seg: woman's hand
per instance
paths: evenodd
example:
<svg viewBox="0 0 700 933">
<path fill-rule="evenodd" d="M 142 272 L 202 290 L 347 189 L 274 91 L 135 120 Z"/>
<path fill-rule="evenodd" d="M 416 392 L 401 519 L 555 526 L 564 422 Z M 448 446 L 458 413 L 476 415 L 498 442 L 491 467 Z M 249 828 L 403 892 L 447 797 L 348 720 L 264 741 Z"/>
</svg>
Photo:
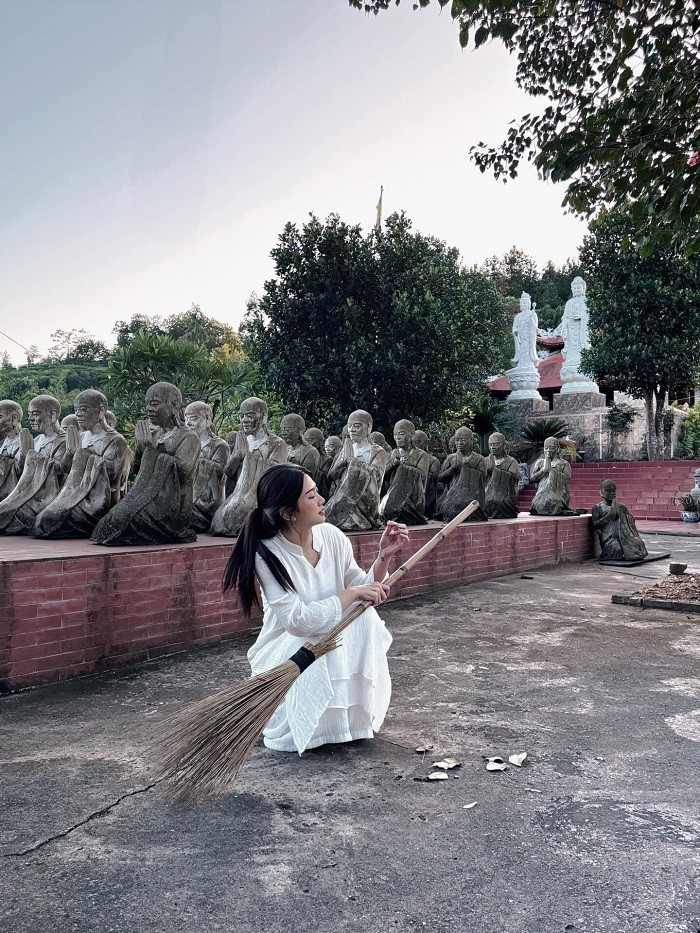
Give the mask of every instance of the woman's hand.
<svg viewBox="0 0 700 933">
<path fill-rule="evenodd" d="M 381 555 L 388 558 L 400 551 L 409 541 L 408 527 L 404 524 L 392 521 L 388 521 L 385 529 L 380 540 L 379 549 Z"/>
<path fill-rule="evenodd" d="M 354 592 L 356 601 L 369 602 L 376 606 L 384 602 L 389 597 L 390 591 L 390 587 L 383 583 L 373 582 L 351 587 Z"/>
</svg>

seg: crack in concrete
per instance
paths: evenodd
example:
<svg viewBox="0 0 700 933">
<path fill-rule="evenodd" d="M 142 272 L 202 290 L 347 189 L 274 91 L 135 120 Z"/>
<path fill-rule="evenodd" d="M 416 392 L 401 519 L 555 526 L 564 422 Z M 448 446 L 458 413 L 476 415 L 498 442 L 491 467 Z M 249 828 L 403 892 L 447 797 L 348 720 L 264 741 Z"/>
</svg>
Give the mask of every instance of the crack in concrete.
<svg viewBox="0 0 700 933">
<path fill-rule="evenodd" d="M 68 828 L 36 843 L 28 848 L 19 852 L 3 853 L 2 858 L 15 858 L 24 857 L 41 849 L 54 841 L 68 837 L 71 833 L 97 818 L 105 815 L 120 804 L 124 800 L 147 792 L 162 782 L 166 778 L 161 778 L 143 787 L 124 793 L 114 801 L 102 808 L 91 813 L 86 817 Z"/>
</svg>

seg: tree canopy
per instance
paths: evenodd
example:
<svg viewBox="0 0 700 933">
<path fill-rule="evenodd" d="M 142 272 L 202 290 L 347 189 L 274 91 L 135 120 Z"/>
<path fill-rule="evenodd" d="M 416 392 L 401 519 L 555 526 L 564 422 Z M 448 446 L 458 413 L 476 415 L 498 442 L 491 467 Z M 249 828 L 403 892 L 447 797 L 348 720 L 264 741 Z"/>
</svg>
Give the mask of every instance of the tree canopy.
<svg viewBox="0 0 700 933">
<path fill-rule="evenodd" d="M 496 177 L 516 177 L 521 160 L 532 161 L 543 176 L 568 185 L 563 204 L 589 218 L 604 209 L 624 207 L 631 216 L 627 237 L 634 239 L 645 255 L 657 245 L 691 253 L 700 251 L 700 3 L 689 0 L 545 0 L 539 3 L 523 0 L 435 0 L 441 8 L 450 4 L 452 17 L 458 22 L 460 45 L 477 48 L 490 40 L 500 40 L 517 59 L 516 82 L 528 95 L 547 99 L 547 105 L 514 121 L 500 147 L 479 143 L 470 152 L 479 169 L 492 171 Z M 356 9 L 377 13 L 392 5 L 392 0 L 347 0 Z M 428 7 L 431 0 L 416 0 L 414 9 Z"/>
<path fill-rule="evenodd" d="M 143 333 L 158 336 L 166 336 L 174 340 L 186 340 L 198 345 L 209 353 L 226 345 L 235 353 L 241 354 L 241 341 L 234 328 L 204 314 L 199 305 L 193 303 L 188 310 L 162 318 L 156 315 L 134 314 L 129 321 L 121 320 L 116 322 L 112 332 L 116 335 L 116 344 L 118 348 L 127 348 L 137 333 Z"/>
<path fill-rule="evenodd" d="M 683 258 L 674 250 L 657 248 L 646 258 L 633 249 L 624 252 L 622 245 L 635 221 L 627 215 L 618 212 L 604 215 L 595 223 L 581 250 L 581 261 L 587 271 L 591 348 L 582 354 L 582 366 L 594 377 L 645 401 L 647 417 L 647 442 L 649 459 L 663 458 L 663 408 L 666 394 L 676 388 L 695 386 L 699 371 L 700 295 L 700 261 L 699 257 Z"/>
<path fill-rule="evenodd" d="M 333 214 L 324 222 L 313 216 L 302 228 L 288 222 L 271 254 L 275 265 L 275 277 L 265 283 L 263 295 L 251 299 L 242 330 L 247 351 L 258 366 L 267 388 L 277 395 L 288 410 L 299 412 L 310 423 L 337 431 L 354 409 L 363 408 L 371 412 L 378 430 L 390 431 L 398 418 L 432 421 L 480 389 L 493 364 L 494 345 L 508 323 L 497 291 L 485 276 L 462 268 L 457 251 L 438 239 L 415 232 L 405 214 L 392 214 L 383 227 L 364 236 L 360 227 L 349 225 Z"/>
</svg>

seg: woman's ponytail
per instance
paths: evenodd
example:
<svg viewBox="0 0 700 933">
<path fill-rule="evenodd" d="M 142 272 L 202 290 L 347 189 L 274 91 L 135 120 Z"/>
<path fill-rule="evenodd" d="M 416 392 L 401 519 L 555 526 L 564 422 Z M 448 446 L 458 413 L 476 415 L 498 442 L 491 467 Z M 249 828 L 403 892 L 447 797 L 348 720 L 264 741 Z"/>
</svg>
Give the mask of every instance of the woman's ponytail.
<svg viewBox="0 0 700 933">
<path fill-rule="evenodd" d="M 261 476 L 257 487 L 258 504 L 247 517 L 225 568 L 223 579 L 224 593 L 231 589 L 236 589 L 239 604 L 245 616 L 250 616 L 253 605 L 260 605 L 255 585 L 255 561 L 258 554 L 268 566 L 274 578 L 285 590 L 292 591 L 294 587 L 288 573 L 280 561 L 265 544 L 265 540 L 272 538 L 283 528 L 282 509 L 295 510 L 303 489 L 305 471 L 293 464 L 283 464 L 271 468 Z"/>
</svg>

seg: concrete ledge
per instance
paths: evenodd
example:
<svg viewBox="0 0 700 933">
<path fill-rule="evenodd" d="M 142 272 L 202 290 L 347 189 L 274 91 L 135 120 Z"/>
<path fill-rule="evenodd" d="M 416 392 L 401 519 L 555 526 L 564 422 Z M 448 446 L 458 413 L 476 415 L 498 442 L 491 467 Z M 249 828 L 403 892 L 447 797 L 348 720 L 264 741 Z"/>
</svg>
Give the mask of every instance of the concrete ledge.
<svg viewBox="0 0 700 933">
<path fill-rule="evenodd" d="M 0 690 L 6 691 L 93 673 L 216 642 L 260 625 L 260 614 L 245 620 L 231 595 L 222 596 L 221 580 L 233 541 L 203 535 L 193 544 L 152 547 L 103 548 L 86 541 L 39 541 L 21 538 L 0 538 Z M 581 561 L 593 556 L 593 534 L 589 516 L 545 518 L 526 515 L 517 519 L 465 524 L 407 575 L 393 591 L 396 597 L 424 594 L 563 561 Z M 356 558 L 362 567 L 369 567 L 376 556 L 380 533 L 350 534 Z M 421 546 L 440 528 L 440 522 L 411 529 L 412 544 L 405 557 Z"/>
<path fill-rule="evenodd" d="M 700 613 L 700 604 L 667 600 L 651 599 L 643 597 L 616 595 L 611 596 L 611 602 L 616 604 L 625 605 L 636 607 L 643 609 L 661 609 L 678 612 L 687 613 Z"/>
</svg>

